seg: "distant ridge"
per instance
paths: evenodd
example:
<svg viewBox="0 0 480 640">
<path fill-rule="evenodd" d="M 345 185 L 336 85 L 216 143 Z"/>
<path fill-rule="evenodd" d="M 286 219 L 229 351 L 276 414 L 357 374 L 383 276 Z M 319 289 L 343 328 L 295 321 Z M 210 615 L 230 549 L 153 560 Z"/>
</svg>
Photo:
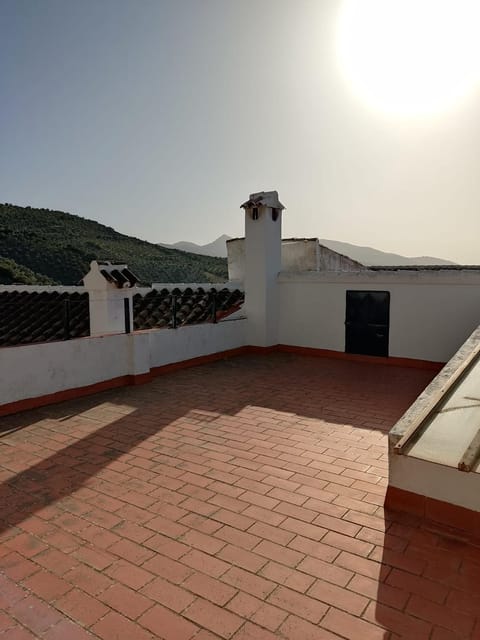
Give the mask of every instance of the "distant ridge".
<svg viewBox="0 0 480 640">
<path fill-rule="evenodd" d="M 408 257 L 398 254 L 386 252 L 370 247 L 362 246 L 334 240 L 321 239 L 320 243 L 335 251 L 336 251 L 356 260 L 367 266 L 400 266 L 415 265 L 419 266 L 430 265 L 454 265 L 457 263 L 440 258 L 428 256 L 412 257 Z"/>
<path fill-rule="evenodd" d="M 370 247 L 362 246 L 334 240 L 320 239 L 320 243 L 337 252 L 347 256 L 367 266 L 402 266 L 415 265 L 419 266 L 430 265 L 455 265 L 456 263 L 443 259 L 429 256 L 413 257 L 408 257 L 398 254 L 386 252 Z M 182 241 L 170 245 L 166 244 L 161 244 L 161 246 L 203 255 L 223 257 L 227 256 L 226 242 L 230 237 L 224 234 L 212 242 L 204 245 L 199 245 L 192 242 Z"/>
<path fill-rule="evenodd" d="M 230 239 L 230 236 L 224 234 L 212 242 L 204 245 L 199 245 L 195 243 L 186 241 L 181 241 L 171 244 L 158 243 L 163 247 L 194 253 L 201 255 L 226 258 L 227 256 L 226 241 Z"/>
</svg>

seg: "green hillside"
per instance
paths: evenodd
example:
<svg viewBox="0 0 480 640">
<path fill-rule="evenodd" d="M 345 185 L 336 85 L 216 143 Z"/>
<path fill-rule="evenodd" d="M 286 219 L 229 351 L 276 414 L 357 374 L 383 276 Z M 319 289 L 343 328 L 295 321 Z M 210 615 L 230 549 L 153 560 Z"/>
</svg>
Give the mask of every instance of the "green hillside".
<svg viewBox="0 0 480 640">
<path fill-rule="evenodd" d="M 24 266 L 16 263 L 15 261 L 8 258 L 4 258 L 0 256 L 0 284 L 15 284 L 38 285 L 43 285 L 58 284 L 57 282 L 41 274 L 36 273 Z"/>
<path fill-rule="evenodd" d="M 76 284 L 88 272 L 91 259 L 125 262 L 143 283 L 160 282 L 218 282 L 227 280 L 227 265 L 225 259 L 198 255 L 167 248 L 118 233 L 110 227 L 64 212 L 5 204 L 0 204 L 0 257 L 15 262 L 0 264 L 0 284 L 23 281 L 20 277 L 36 279 L 34 283 L 45 283 L 48 279 L 63 284 Z"/>
</svg>

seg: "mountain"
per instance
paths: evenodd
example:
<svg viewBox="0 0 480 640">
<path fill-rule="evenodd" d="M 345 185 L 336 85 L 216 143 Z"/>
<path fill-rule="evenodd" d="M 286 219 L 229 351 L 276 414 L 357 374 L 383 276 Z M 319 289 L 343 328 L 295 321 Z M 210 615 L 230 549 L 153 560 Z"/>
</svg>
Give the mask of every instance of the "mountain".
<svg viewBox="0 0 480 640">
<path fill-rule="evenodd" d="M 426 256 L 409 258 L 398 254 L 384 252 L 374 248 L 356 245 L 339 241 L 324 239 L 320 239 L 320 243 L 337 252 L 347 256 L 367 266 L 433 265 L 452 265 L 456 263 L 444 259 Z M 173 248 L 203 255 L 218 256 L 227 257 L 226 242 L 230 237 L 224 234 L 211 243 L 203 245 L 199 245 L 192 242 L 180 241 L 171 245 L 162 244 L 161 246 Z"/>
<path fill-rule="evenodd" d="M 88 271 L 90 260 L 108 260 L 127 263 L 142 283 L 161 282 L 221 282 L 227 279 L 227 265 L 224 259 L 170 249 L 119 233 L 112 228 L 70 213 L 0 203 L 0 283 L 23 282 L 27 279 L 32 284 L 50 282 L 65 284 L 77 284 Z"/>
<path fill-rule="evenodd" d="M 391 266 L 414 265 L 454 265 L 455 263 L 447 260 L 428 256 L 416 257 L 407 257 L 397 254 L 384 252 L 377 249 L 333 240 L 321 239 L 320 243 L 337 252 L 347 256 L 367 266 Z"/>
<path fill-rule="evenodd" d="M 212 242 L 204 245 L 199 245 L 192 242 L 184 241 L 180 241 L 174 244 L 169 245 L 167 244 L 160 244 L 160 246 L 166 247 L 198 254 L 201 255 L 221 257 L 226 258 L 227 254 L 226 241 L 230 239 L 230 236 L 224 234 Z"/>
</svg>

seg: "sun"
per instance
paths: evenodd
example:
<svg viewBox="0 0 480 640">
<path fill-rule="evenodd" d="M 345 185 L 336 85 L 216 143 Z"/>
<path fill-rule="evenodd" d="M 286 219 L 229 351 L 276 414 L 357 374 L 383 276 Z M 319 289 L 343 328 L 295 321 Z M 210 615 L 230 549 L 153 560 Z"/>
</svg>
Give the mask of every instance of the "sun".
<svg viewBox="0 0 480 640">
<path fill-rule="evenodd" d="M 351 87 L 356 94 L 373 108 L 392 114 L 410 116 L 430 114 L 451 108 L 476 88 L 480 80 L 480 0 L 344 0 L 338 19 L 337 47 L 338 59 Z"/>
</svg>

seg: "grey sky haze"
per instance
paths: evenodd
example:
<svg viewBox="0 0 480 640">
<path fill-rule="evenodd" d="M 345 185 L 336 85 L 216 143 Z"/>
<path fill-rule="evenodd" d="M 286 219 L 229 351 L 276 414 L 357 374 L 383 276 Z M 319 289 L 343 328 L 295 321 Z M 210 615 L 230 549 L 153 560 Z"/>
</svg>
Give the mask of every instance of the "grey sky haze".
<svg viewBox="0 0 480 640">
<path fill-rule="evenodd" d="M 0 201 L 70 211 L 156 243 L 190 240 L 203 245 L 223 233 L 233 236 L 243 234 L 243 212 L 238 208 L 252 190 L 277 189 L 287 209 L 284 215 L 284 235 L 330 238 L 410 255 L 433 255 L 467 263 L 480 263 L 479 90 L 454 107 L 435 116 L 402 118 L 372 110 L 352 91 L 336 55 L 336 28 L 342 0 L 0 0 L 1 41 L 0 46 Z"/>
</svg>

